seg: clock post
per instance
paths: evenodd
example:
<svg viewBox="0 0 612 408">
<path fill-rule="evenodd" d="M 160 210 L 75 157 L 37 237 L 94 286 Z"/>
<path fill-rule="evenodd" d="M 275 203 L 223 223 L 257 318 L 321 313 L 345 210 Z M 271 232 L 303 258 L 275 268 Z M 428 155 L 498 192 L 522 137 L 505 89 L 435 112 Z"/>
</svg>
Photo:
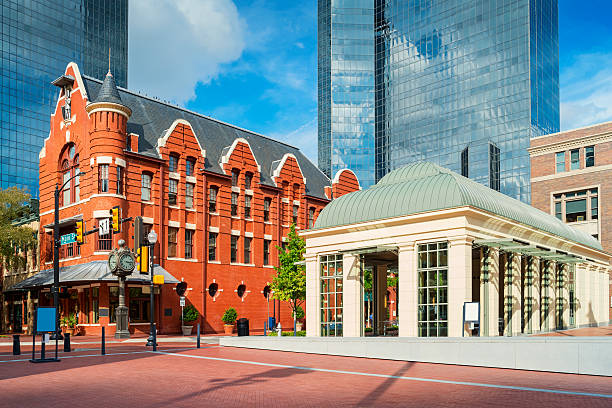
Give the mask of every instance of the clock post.
<svg viewBox="0 0 612 408">
<path fill-rule="evenodd" d="M 130 275 L 133 271 L 135 266 L 135 256 L 129 249 L 125 248 L 125 241 L 121 239 L 118 242 L 120 248 L 118 250 L 112 249 L 108 262 L 110 271 L 118 277 L 119 285 L 119 303 L 116 309 L 116 327 L 115 338 L 120 339 L 130 338 L 130 334 L 128 328 L 128 309 L 125 303 L 125 286 L 126 276 Z"/>
</svg>

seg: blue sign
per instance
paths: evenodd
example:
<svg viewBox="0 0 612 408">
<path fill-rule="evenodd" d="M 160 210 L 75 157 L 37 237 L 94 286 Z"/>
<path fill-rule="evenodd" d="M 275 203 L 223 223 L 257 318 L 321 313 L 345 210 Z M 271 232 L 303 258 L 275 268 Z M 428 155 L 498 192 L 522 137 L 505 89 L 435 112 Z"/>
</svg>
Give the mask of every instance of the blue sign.
<svg viewBox="0 0 612 408">
<path fill-rule="evenodd" d="M 54 332 L 56 325 L 56 307 L 38 307 L 36 313 L 36 332 Z"/>
<path fill-rule="evenodd" d="M 64 245 L 76 242 L 76 233 L 69 233 L 71 234 L 62 235 L 60 238 L 60 244 L 63 245 Z"/>
</svg>

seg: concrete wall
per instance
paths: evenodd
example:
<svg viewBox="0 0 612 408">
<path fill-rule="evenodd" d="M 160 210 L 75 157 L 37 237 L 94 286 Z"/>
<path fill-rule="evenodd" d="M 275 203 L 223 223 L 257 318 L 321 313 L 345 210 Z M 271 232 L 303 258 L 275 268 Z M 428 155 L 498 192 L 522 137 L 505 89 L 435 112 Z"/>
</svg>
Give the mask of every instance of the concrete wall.
<svg viewBox="0 0 612 408">
<path fill-rule="evenodd" d="M 612 339 L 597 337 L 565 338 L 551 337 L 473 338 L 432 338 L 428 339 L 416 338 L 289 338 L 250 336 L 252 337 L 222 337 L 219 345 L 260 349 L 371 358 L 449 364 L 582 374 L 612 376 Z"/>
</svg>

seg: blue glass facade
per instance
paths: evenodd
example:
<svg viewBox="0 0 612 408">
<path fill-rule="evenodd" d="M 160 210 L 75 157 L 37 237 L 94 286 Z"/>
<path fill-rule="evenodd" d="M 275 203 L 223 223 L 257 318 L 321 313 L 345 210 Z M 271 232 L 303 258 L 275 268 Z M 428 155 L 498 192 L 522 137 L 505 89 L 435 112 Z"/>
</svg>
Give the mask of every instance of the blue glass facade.
<svg viewBox="0 0 612 408">
<path fill-rule="evenodd" d="M 375 114 L 374 75 L 374 0 L 320 0 L 318 4 L 318 50 L 319 54 L 318 79 L 318 96 L 319 112 L 318 119 L 319 166 L 330 178 L 339 170 L 349 167 L 353 170 L 363 185 L 370 185 L 375 181 L 372 170 L 375 166 L 374 153 Z"/>
<path fill-rule="evenodd" d="M 559 131 L 559 113 L 557 0 L 371 0 L 374 7 L 375 94 L 375 119 L 370 122 L 374 124 L 375 163 L 369 170 L 374 182 L 393 169 L 417 160 L 432 161 L 526 202 L 530 200 L 528 145 L 531 137 Z M 335 135 L 332 127 L 331 136 L 326 139 L 319 133 L 319 140 L 331 140 L 331 157 L 334 163 Z M 332 42 L 330 59 L 342 59 L 341 50 L 334 47 Z M 335 113 L 332 94 L 331 117 L 341 116 L 341 112 Z M 323 158 L 321 150 L 330 151 L 320 144 L 320 162 Z M 332 73 L 330 86 L 334 90 L 334 77 Z M 352 159 L 339 159 L 338 162 L 350 162 Z M 346 8 L 349 0 L 341 2 Z"/>
<path fill-rule="evenodd" d="M 34 197 L 38 197 L 38 155 L 49 132 L 50 115 L 54 109 L 59 90 L 50 83 L 63 73 L 68 63 L 72 61 L 78 63 L 82 73 L 102 79 L 108 70 L 108 54 L 111 47 L 111 69 L 119 86 L 127 86 L 127 34 L 128 0 L 2 0 L 0 7 L 1 33 L 0 115 L 0 188 L 12 186 L 25 187 Z"/>
</svg>

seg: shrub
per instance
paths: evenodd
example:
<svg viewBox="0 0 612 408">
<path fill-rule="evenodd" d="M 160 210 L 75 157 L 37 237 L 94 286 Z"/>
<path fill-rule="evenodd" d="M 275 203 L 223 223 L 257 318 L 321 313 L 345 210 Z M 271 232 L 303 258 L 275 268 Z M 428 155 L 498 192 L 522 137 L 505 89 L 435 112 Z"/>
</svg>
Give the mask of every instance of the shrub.
<svg viewBox="0 0 612 408">
<path fill-rule="evenodd" d="M 286 332 L 282 332 L 282 336 L 293 336 L 293 331 L 284 331 Z M 300 336 L 305 337 L 306 335 L 306 331 L 304 330 L 302 331 L 297 331 L 297 336 Z M 267 336 L 277 336 L 277 332 L 275 331 L 269 331 L 267 334 Z"/>
<path fill-rule="evenodd" d="M 367 327 L 364 329 L 366 333 L 373 332 L 373 328 L 371 327 Z"/>
<path fill-rule="evenodd" d="M 77 326 L 77 322 L 76 315 L 74 314 L 70 314 L 70 315 L 62 317 L 61 320 L 61 325 L 70 328 L 74 328 Z"/>
<path fill-rule="evenodd" d="M 198 319 L 199 315 L 199 314 L 196 308 L 192 305 L 189 305 L 184 308 L 183 313 L 183 322 L 186 323 L 190 323 L 194 322 Z"/>
<path fill-rule="evenodd" d="M 237 314 L 236 310 L 232 307 L 228 307 L 230 308 L 226 309 L 222 317 L 222 321 L 226 324 L 234 324 L 237 319 Z"/>
</svg>

